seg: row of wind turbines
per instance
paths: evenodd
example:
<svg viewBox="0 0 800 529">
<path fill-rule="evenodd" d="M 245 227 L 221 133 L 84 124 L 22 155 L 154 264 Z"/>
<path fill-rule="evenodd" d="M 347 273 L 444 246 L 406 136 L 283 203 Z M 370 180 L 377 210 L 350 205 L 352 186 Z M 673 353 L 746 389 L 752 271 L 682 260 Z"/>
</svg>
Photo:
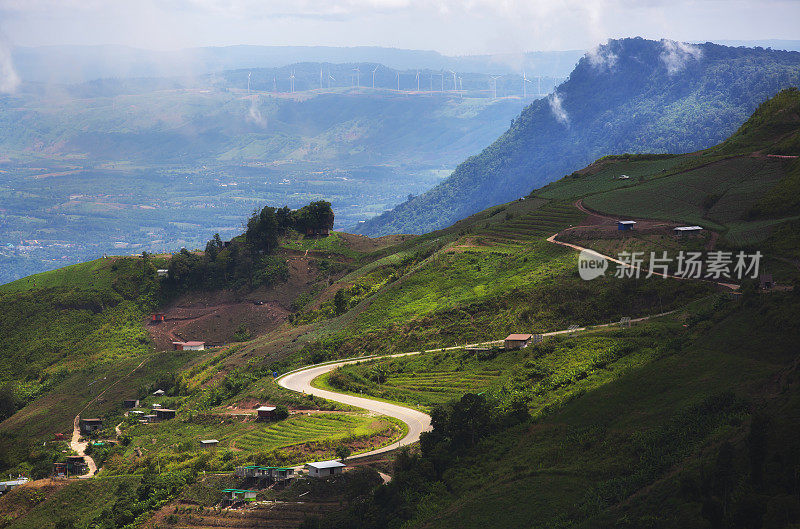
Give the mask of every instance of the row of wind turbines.
<svg viewBox="0 0 800 529">
<path fill-rule="evenodd" d="M 440 76 L 440 92 L 445 93 L 445 77 L 450 77 L 443 71 L 438 73 L 432 72 L 428 75 L 429 87 L 427 91 L 421 88 L 421 70 L 416 70 L 415 80 L 416 84 L 416 92 L 434 92 L 434 76 Z M 523 70 L 522 77 L 522 99 L 528 99 L 528 84 L 536 85 L 535 97 L 543 97 L 541 84 L 542 76 L 536 76 L 536 83 L 528 77 Z M 462 99 L 464 94 L 463 83 L 463 77 L 452 70 L 446 71 L 453 76 L 452 90 L 447 91 L 458 93 Z M 321 66 L 319 78 L 319 89 L 331 89 L 331 81 L 336 82 L 336 79 L 329 70 L 327 76 Z M 351 81 L 357 89 L 361 89 L 360 79 L 361 71 L 360 66 L 352 68 Z M 503 76 L 493 74 L 490 78 L 493 99 L 497 99 L 497 80 Z M 288 79 L 290 83 L 290 93 L 295 93 L 295 70 L 293 69 Z M 376 90 L 375 75 L 382 65 L 377 65 L 371 72 L 372 78 L 371 88 Z M 395 71 L 396 77 L 396 91 L 401 92 L 400 81 L 401 75 L 400 71 Z M 251 72 L 248 72 L 247 92 L 251 92 Z M 277 93 L 277 76 L 273 76 L 273 91 Z"/>
</svg>

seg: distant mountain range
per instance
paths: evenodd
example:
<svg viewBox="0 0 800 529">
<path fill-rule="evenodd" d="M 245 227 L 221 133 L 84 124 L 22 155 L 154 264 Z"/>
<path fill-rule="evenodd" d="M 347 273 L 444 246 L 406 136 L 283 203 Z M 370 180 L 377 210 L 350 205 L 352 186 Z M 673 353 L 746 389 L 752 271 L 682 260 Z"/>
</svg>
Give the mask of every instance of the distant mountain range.
<svg viewBox="0 0 800 529">
<path fill-rule="evenodd" d="M 17 47 L 11 52 L 15 67 L 23 81 L 43 83 L 74 84 L 105 78 L 172 77 L 199 76 L 220 71 L 247 68 L 274 68 L 302 62 L 357 63 L 363 62 L 381 64 L 391 68 L 406 70 L 414 69 L 451 70 L 497 75 L 526 72 L 533 76 L 566 77 L 583 54 L 584 50 L 550 51 L 488 55 L 446 56 L 434 51 L 411 50 L 376 47 L 355 47 L 251 46 L 239 46 L 194 48 L 176 51 L 156 51 L 117 46 L 81 46 Z"/>
<path fill-rule="evenodd" d="M 107 78 L 167 77 L 198 76 L 222 71 L 249 68 L 275 68 L 303 62 L 340 63 L 374 63 L 401 70 L 424 69 L 469 72 L 495 75 L 518 74 L 524 71 L 531 76 L 567 77 L 586 50 L 541 51 L 457 56 L 446 56 L 435 51 L 401 49 L 380 47 L 270 46 L 238 45 L 219 47 L 203 47 L 172 51 L 147 50 L 121 46 L 66 46 L 16 47 L 11 51 L 15 68 L 24 82 L 72 84 Z M 777 50 L 800 51 L 800 40 L 773 40 L 741 40 L 715 41 L 721 45 L 771 48 Z"/>
<path fill-rule="evenodd" d="M 755 48 L 727 47 L 709 43 L 698 45 L 634 38 L 611 41 L 584 56 L 566 81 L 550 97 L 531 103 L 500 138 L 478 155 L 468 159 L 456 168 L 452 175 L 434 188 L 357 227 L 360 233 L 375 235 L 394 233 L 420 233 L 443 227 L 489 206 L 511 200 L 577 169 L 605 154 L 632 152 L 689 152 L 716 144 L 737 129 L 759 104 L 783 89 L 800 84 L 800 53 Z"/>
</svg>

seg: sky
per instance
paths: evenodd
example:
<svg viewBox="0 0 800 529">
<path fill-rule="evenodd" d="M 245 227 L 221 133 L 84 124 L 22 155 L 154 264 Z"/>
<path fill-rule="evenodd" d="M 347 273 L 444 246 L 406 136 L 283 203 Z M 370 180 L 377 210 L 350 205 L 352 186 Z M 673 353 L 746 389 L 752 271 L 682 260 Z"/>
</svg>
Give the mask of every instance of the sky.
<svg viewBox="0 0 800 529">
<path fill-rule="evenodd" d="M 609 38 L 636 36 L 655 39 L 667 38 L 682 41 L 777 39 L 800 39 L 800 0 L 380 0 L 0 0 L 0 38 L 5 46 L 78 45 L 125 45 L 139 48 L 168 50 L 200 46 L 216 46 L 242 44 L 279 45 L 381 46 L 433 50 L 452 55 L 548 50 L 589 49 Z"/>
</svg>

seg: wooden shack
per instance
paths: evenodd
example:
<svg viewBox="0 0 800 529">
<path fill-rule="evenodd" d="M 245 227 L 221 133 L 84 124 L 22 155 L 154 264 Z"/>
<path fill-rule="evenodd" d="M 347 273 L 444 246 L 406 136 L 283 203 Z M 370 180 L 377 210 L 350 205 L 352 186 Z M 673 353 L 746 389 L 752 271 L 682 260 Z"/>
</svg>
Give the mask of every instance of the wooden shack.
<svg viewBox="0 0 800 529">
<path fill-rule="evenodd" d="M 268 421 L 273 420 L 276 407 L 274 406 L 260 406 L 257 410 L 257 416 L 258 420 L 263 421 Z"/>
<path fill-rule="evenodd" d="M 156 409 L 154 410 L 157 420 L 160 421 L 172 419 L 176 417 L 176 411 L 171 409 L 162 408 L 160 409 Z"/>
<path fill-rule="evenodd" d="M 90 434 L 101 429 L 103 425 L 102 419 L 98 418 L 91 418 L 87 419 L 80 419 L 79 424 L 80 432 L 83 434 Z"/>
<path fill-rule="evenodd" d="M 531 344 L 532 338 L 532 334 L 510 334 L 505 338 L 504 342 L 504 346 L 506 350 L 520 349 L 526 347 Z"/>
</svg>

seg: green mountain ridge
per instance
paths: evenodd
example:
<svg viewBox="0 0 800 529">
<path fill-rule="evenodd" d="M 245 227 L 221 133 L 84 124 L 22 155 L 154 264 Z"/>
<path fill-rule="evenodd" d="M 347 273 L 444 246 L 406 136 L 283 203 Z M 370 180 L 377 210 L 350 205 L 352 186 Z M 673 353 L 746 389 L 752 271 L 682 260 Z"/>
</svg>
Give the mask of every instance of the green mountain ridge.
<svg viewBox="0 0 800 529">
<path fill-rule="evenodd" d="M 444 181 L 431 190 L 359 226 L 359 233 L 374 235 L 396 232 L 418 233 L 442 227 L 486 207 L 519 197 L 606 154 L 630 152 L 687 152 L 709 147 L 731 134 L 759 105 L 782 89 L 798 84 L 800 77 L 800 53 L 758 49 L 732 48 L 711 44 L 683 45 L 669 41 L 654 42 L 637 38 L 611 41 L 581 59 L 567 81 L 558 87 L 556 95 L 530 104 L 499 139 L 480 154 L 467 159 Z"/>
</svg>

